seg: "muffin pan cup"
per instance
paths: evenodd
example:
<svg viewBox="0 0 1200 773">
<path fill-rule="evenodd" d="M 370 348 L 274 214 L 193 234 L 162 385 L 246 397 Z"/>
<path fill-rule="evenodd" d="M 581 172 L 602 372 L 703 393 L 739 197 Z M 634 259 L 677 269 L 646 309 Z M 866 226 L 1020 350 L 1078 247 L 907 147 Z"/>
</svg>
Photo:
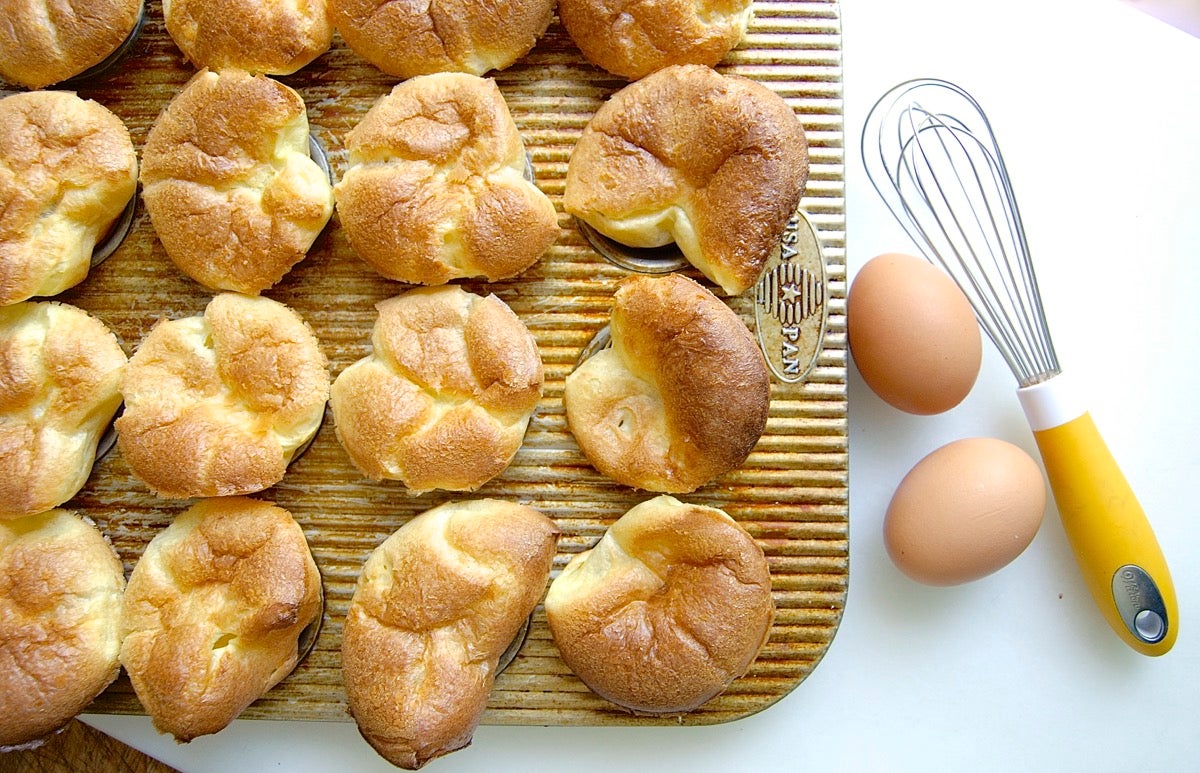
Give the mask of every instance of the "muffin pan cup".
<svg viewBox="0 0 1200 773">
<path fill-rule="evenodd" d="M 112 72 L 134 46 L 140 37 L 146 21 L 147 9 L 145 1 L 140 4 L 139 13 L 134 25 L 130 32 L 122 42 L 104 59 L 81 72 L 56 84 L 53 88 L 74 89 L 88 85 L 90 81 L 101 77 Z"/>
<path fill-rule="evenodd" d="M 114 253 L 130 234 L 135 217 L 139 195 L 136 189 L 120 214 L 94 248 L 89 267 L 94 268 L 102 263 Z"/>
<path fill-rule="evenodd" d="M 677 245 L 673 243 L 654 248 L 640 248 L 628 246 L 605 235 L 583 220 L 575 218 L 576 227 L 591 247 L 601 256 L 614 265 L 632 272 L 650 274 L 663 274 L 684 269 L 690 264 Z"/>
</svg>

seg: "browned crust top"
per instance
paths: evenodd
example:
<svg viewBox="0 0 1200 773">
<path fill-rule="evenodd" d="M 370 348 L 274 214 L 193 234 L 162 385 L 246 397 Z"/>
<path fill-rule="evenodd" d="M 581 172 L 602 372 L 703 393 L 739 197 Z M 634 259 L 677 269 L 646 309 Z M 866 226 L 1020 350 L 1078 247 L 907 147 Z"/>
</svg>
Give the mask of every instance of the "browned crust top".
<svg viewBox="0 0 1200 773">
<path fill-rule="evenodd" d="M 595 548 L 576 556 L 553 583 L 544 604 L 555 642 L 568 665 L 595 693 L 636 712 L 681 713 L 694 709 L 716 695 L 747 670 L 768 636 L 774 615 L 769 569 L 762 550 L 742 527 L 718 509 L 683 503 L 667 495 L 637 505 L 612 525 Z"/>
<path fill-rule="evenodd" d="M 757 82 L 738 76 L 721 74 L 706 66 L 689 65 L 664 68 L 618 91 L 597 111 L 573 148 L 566 177 L 564 209 L 605 233 L 613 234 L 609 222 L 678 210 L 690 223 L 694 238 L 677 230 L 672 234 L 687 258 L 709 278 L 733 295 L 744 291 L 756 281 L 802 197 L 808 178 L 807 137 L 794 112 L 781 97 Z"/>
<path fill-rule="evenodd" d="M 751 0 L 661 0 L 653 3 L 642 0 L 558 0 L 558 11 L 565 29 L 587 59 L 603 69 L 633 81 L 668 65 L 687 64 L 715 65 L 741 41 L 750 14 Z"/>
<path fill-rule="evenodd" d="M 346 138 L 350 165 L 335 189 L 339 218 L 353 250 L 384 277 L 408 283 L 434 285 L 465 277 L 483 277 L 492 282 L 516 276 L 534 264 L 558 237 L 557 212 L 547 196 L 523 176 L 526 163 L 524 146 L 503 96 L 494 81 L 471 75 L 446 73 L 405 80 L 377 102 Z"/>
<path fill-rule="evenodd" d="M 281 480 L 294 451 L 319 428 L 329 388 L 327 363 L 314 334 L 300 316 L 282 304 L 266 298 L 224 293 L 211 300 L 202 317 L 160 321 L 139 345 L 126 370 L 121 387 L 126 408 L 116 422 L 119 449 L 133 472 L 159 496 L 178 498 L 243 494 L 263 490 Z"/>
<path fill-rule="evenodd" d="M 381 544 L 365 562 L 347 613 L 341 649 L 344 681 L 351 711 L 364 738 L 386 759 L 401 767 L 415 770 L 434 758 L 469 744 L 493 685 L 499 658 L 544 594 L 560 532 L 551 520 L 532 508 L 499 500 L 482 499 L 444 504 L 412 519 Z"/>
<path fill-rule="evenodd" d="M 34 297 L 55 295 L 87 277 L 94 246 L 116 220 L 136 191 L 138 161 L 131 136 L 121 119 L 99 103 L 65 92 L 23 92 L 0 99 L 0 305 L 7 305 Z"/>
<path fill-rule="evenodd" d="M 13 521 L 0 521 L 0 619 L 3 623 L 0 653 L 0 748 L 35 741 L 54 731 L 80 712 L 119 675 L 121 597 L 125 582 L 122 564 L 104 536 L 90 523 L 69 511 L 55 510 Z"/>
<path fill-rule="evenodd" d="M 532 334 L 506 304 L 493 295 L 482 297 L 453 286 L 415 290 L 381 302 L 372 337 L 372 354 L 341 372 L 331 389 L 331 406 L 338 436 L 356 466 L 371 479 L 399 479 L 412 490 L 474 490 L 506 468 L 521 445 L 527 424 L 541 397 L 544 377 L 541 357 Z"/>
<path fill-rule="evenodd" d="M 530 51 L 550 24 L 555 6 L 554 0 L 496 0 L 484 3 L 467 0 L 432 0 L 423 3 L 395 2 L 388 0 L 330 0 L 335 26 L 347 43 L 355 52 L 387 74 L 402 78 L 438 72 L 461 72 L 480 75 L 494 69 L 503 69 Z"/>
<path fill-rule="evenodd" d="M 693 280 L 674 274 L 663 277 L 633 276 L 622 281 L 615 296 L 610 329 L 612 348 L 584 362 L 568 377 L 564 397 L 570 429 L 587 457 L 601 472 L 626 485 L 653 491 L 689 492 L 743 463 L 765 429 L 769 405 L 769 377 L 764 357 L 744 323 L 727 305 Z"/>
<path fill-rule="evenodd" d="M 196 67 L 218 69 L 235 68 L 257 73 L 290 74 L 305 66 L 330 48 L 334 28 L 327 0 L 294 0 L 290 2 L 246 2 L 242 0 L 170 0 L 164 3 L 164 14 L 167 30 L 178 47 Z"/>
<path fill-rule="evenodd" d="M 104 60 L 119 47 L 133 31 L 142 9 L 142 0 L 6 0 L 3 10 L 5 24 L 0 24 L 0 77 L 31 89 L 40 89 L 78 75 Z"/>
<path fill-rule="evenodd" d="M 308 127 L 305 105 L 299 93 L 276 80 L 239 70 L 201 71 L 187 83 L 152 124 L 143 151 L 141 177 L 143 197 L 156 233 L 171 260 L 186 274 L 210 289 L 257 293 L 272 286 L 303 258 L 333 213 L 333 196 L 328 177 L 309 156 Z"/>
<path fill-rule="evenodd" d="M 151 541 L 132 572 L 124 598 L 122 660 L 138 696 L 158 729 L 184 741 L 221 730 L 252 702 L 290 672 L 297 662 L 299 633 L 321 614 L 321 579 L 301 529 L 289 512 L 270 503 L 242 497 L 203 499 L 177 517 Z"/>
<path fill-rule="evenodd" d="M 0 309 L 0 520 L 44 512 L 69 500 L 82 488 L 91 471 L 98 439 L 122 401 L 119 388 L 127 358 L 117 338 L 102 321 L 73 306 L 52 302 L 27 302 Z"/>
</svg>

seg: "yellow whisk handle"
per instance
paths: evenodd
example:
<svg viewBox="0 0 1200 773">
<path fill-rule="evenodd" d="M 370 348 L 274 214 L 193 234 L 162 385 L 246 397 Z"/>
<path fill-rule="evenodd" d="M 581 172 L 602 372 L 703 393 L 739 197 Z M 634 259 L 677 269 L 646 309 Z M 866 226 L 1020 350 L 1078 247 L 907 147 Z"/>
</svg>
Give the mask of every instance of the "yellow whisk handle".
<svg viewBox="0 0 1200 773">
<path fill-rule="evenodd" d="M 1061 422 L 1061 416 L 1040 416 L 1030 410 L 1031 399 L 1026 389 L 1053 388 L 1058 378 L 1020 391 L 1068 538 L 1091 595 L 1112 628 L 1130 647 L 1145 655 L 1158 656 L 1170 650 L 1176 639 L 1178 627 L 1177 601 L 1167 564 L 1147 517 L 1087 411 Z"/>
</svg>

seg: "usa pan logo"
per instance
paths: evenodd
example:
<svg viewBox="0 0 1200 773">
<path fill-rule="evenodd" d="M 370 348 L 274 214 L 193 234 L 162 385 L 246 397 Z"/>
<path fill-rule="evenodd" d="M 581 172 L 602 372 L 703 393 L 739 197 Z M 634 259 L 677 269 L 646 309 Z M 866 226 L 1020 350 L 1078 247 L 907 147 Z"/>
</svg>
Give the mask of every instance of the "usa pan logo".
<svg viewBox="0 0 1200 773">
<path fill-rule="evenodd" d="M 786 383 L 795 383 L 803 380 L 814 366 L 822 345 L 828 316 L 828 287 L 824 259 L 818 234 L 803 210 L 798 209 L 786 227 L 778 249 L 774 252 L 755 288 L 755 319 L 759 344 L 775 377 Z"/>
</svg>

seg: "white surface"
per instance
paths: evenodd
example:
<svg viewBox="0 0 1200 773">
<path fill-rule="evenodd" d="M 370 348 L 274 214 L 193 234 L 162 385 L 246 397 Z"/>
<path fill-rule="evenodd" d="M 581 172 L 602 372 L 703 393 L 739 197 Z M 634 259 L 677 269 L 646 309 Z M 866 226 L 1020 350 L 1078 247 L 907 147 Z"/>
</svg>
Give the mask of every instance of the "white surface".
<svg viewBox="0 0 1200 773">
<path fill-rule="evenodd" d="M 846 614 L 828 655 L 809 678 L 779 703 L 754 717 L 717 727 L 632 729 L 482 727 L 472 747 L 430 764 L 430 771 L 569 770 L 573 771 L 894 770 L 1200 770 L 1200 609 L 1200 524 L 1194 498 L 1200 459 L 1195 447 L 1200 383 L 1200 42 L 1115 0 L 1050 0 L 973 3 L 956 0 L 843 0 L 849 252 L 851 272 L 878 252 L 911 249 L 867 182 L 858 159 L 858 130 L 874 98 L 902 79 L 919 76 L 947 77 L 973 92 L 991 116 L 1014 179 L 1060 359 L 1088 393 L 1088 406 L 1150 516 L 1174 574 L 1182 620 L 1178 644 L 1160 660 L 1134 654 L 1108 630 L 1079 578 L 1053 508 L 1031 547 L 1007 569 L 973 584 L 945 590 L 918 586 L 894 570 L 883 549 L 881 523 L 891 491 L 911 466 L 933 448 L 960 437 L 989 434 L 1036 452 L 1008 372 L 988 344 L 982 374 L 972 394 L 957 408 L 936 418 L 902 415 L 877 399 L 851 369 L 851 580 Z M 154 733 L 144 718 L 88 717 L 95 725 L 183 770 L 388 770 L 349 724 L 239 722 L 221 733 L 182 747 Z"/>
</svg>

